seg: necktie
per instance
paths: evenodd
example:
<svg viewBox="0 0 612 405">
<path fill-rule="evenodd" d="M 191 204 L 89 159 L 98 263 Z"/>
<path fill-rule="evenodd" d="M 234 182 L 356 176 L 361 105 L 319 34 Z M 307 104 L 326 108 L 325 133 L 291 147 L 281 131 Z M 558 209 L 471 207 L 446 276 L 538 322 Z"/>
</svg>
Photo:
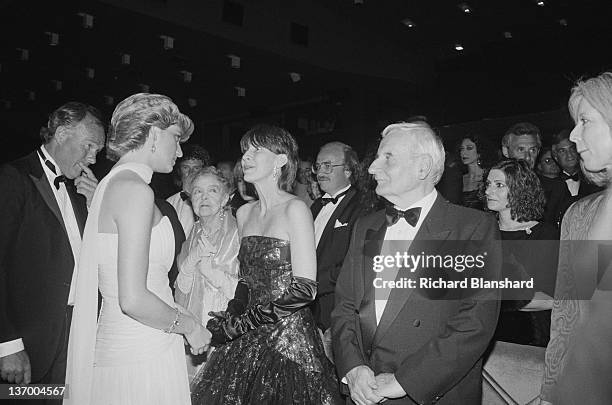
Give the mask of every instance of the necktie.
<svg viewBox="0 0 612 405">
<path fill-rule="evenodd" d="M 338 200 L 347 193 L 349 189 L 348 189 L 343 192 L 339 194 L 335 197 L 325 197 L 321 198 L 322 207 L 329 203 L 337 204 Z"/>
<path fill-rule="evenodd" d="M 560 178 L 564 181 L 570 179 L 574 181 L 579 181 L 580 179 L 580 177 L 579 172 L 574 173 L 576 174 L 570 175 L 564 172 L 563 171 L 560 175 Z"/>
<path fill-rule="evenodd" d="M 405 211 L 398 210 L 392 206 L 388 206 L 385 213 L 386 215 L 387 225 L 391 226 L 397 223 L 400 218 L 404 218 L 408 224 L 414 227 L 418 222 L 421 210 L 421 207 L 417 207 L 409 209 Z"/>
<path fill-rule="evenodd" d="M 37 151 L 40 157 L 44 160 L 44 164 L 55 174 L 57 175 L 57 173 L 55 165 L 45 157 L 42 151 L 43 150 L 38 149 Z M 60 175 L 55 177 L 53 183 L 56 189 L 59 189 L 60 183 L 69 181 L 68 180 L 68 178 L 64 175 Z"/>
</svg>

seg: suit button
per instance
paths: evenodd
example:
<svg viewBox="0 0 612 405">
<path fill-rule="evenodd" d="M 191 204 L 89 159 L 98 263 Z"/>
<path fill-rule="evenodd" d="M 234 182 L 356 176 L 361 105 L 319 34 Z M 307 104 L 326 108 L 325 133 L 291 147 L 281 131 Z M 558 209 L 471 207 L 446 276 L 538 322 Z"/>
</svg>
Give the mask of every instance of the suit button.
<svg viewBox="0 0 612 405">
<path fill-rule="evenodd" d="M 419 327 L 420 325 L 420 321 L 419 319 L 415 319 L 413 322 L 413 326 L 415 327 Z"/>
</svg>

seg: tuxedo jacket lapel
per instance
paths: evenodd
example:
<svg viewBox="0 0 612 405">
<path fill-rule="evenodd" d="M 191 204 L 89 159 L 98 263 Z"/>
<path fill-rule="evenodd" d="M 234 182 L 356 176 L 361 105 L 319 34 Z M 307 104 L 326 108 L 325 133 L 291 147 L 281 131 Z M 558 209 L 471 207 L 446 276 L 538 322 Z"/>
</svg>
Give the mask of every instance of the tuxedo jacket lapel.
<svg viewBox="0 0 612 405">
<path fill-rule="evenodd" d="M 88 213 L 87 209 L 86 200 L 83 195 L 77 193 L 76 188 L 72 180 L 65 183 L 72 205 L 73 209 L 79 229 L 81 237 L 82 237 Z"/>
<path fill-rule="evenodd" d="M 29 176 L 35 186 L 41 195 L 41 196 L 49 208 L 51 210 L 62 226 L 65 231 L 66 229 L 59 206 L 47 178 L 41 165 L 37 154 L 35 152 L 29 155 L 30 161 L 30 171 Z"/>
<path fill-rule="evenodd" d="M 442 242 L 448 238 L 450 231 L 445 229 L 444 224 L 444 220 L 447 209 L 446 204 L 440 195 L 438 195 L 435 202 L 421 226 L 410 246 L 407 253 L 414 256 L 418 255 L 423 251 L 427 251 L 427 254 L 436 254 L 441 244 L 436 241 Z M 404 308 L 415 289 L 409 288 L 393 288 L 390 293 L 384 310 L 374 336 L 374 343 L 380 341 L 393 323 L 402 309 Z M 396 280 L 401 279 L 404 274 L 401 269 L 397 272 Z M 414 275 L 419 275 L 415 271 Z"/>
<path fill-rule="evenodd" d="M 364 281 L 364 294 L 359 308 L 359 312 L 364 350 L 370 350 L 377 327 L 376 321 L 375 298 L 375 290 L 373 286 L 375 275 L 373 268 L 373 258 L 380 254 L 387 227 L 383 210 L 379 216 L 374 223 L 371 228 L 366 231 L 364 249 L 363 247 L 364 263 L 363 273 Z"/>
</svg>

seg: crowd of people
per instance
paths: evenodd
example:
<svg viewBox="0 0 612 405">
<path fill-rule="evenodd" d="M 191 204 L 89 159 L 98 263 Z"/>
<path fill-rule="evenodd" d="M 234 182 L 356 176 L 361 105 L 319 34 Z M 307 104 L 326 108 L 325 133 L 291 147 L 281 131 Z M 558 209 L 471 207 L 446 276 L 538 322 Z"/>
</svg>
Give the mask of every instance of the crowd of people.
<svg viewBox="0 0 612 405">
<path fill-rule="evenodd" d="M 445 150 L 441 139 L 423 117 L 386 126 L 379 141 L 361 160 L 352 146 L 338 141 L 322 144 L 316 157 L 300 157 L 297 140 L 285 129 L 269 124 L 254 125 L 240 140 L 241 160 L 216 162 L 203 145 L 185 144 L 195 129 L 192 121 L 166 96 L 140 92 L 117 104 L 107 129 L 96 107 L 72 101 L 54 110 L 41 133 L 43 144 L 27 156 L 0 167 L 0 379 L 13 384 L 68 384 L 64 404 L 371 404 L 387 401 L 394 404 L 481 404 L 483 362 L 495 341 L 546 348 L 540 404 L 609 404 L 612 399 L 612 323 L 612 177 L 612 72 L 576 83 L 568 103 L 576 127 L 557 132 L 547 146 L 537 126 L 523 121 L 509 127 L 497 148 L 482 134 L 464 134 L 455 150 Z M 452 288 L 477 273 L 438 266 L 406 270 L 407 266 L 383 260 L 400 255 L 477 257 L 486 249 L 478 286 Z M 164 201 L 149 184 L 154 173 L 174 173 L 178 191 Z M 90 168 L 102 148 L 115 165 L 99 182 Z M 440 279 L 436 288 L 420 283 L 434 274 Z M 520 283 L 521 288 L 501 288 L 501 279 Z"/>
</svg>

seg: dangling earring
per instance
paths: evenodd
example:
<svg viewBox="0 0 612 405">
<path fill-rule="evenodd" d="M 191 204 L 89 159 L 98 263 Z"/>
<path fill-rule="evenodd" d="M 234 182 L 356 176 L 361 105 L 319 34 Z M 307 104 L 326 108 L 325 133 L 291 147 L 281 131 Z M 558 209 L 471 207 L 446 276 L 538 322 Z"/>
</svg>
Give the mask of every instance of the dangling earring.
<svg viewBox="0 0 612 405">
<path fill-rule="evenodd" d="M 151 148 L 151 152 L 154 153 L 156 152 L 156 147 L 154 143 Z"/>
<path fill-rule="evenodd" d="M 274 166 L 272 177 L 273 175 L 273 179 L 274 178 L 278 177 L 278 167 L 276 166 Z"/>
<path fill-rule="evenodd" d="M 219 216 L 222 221 L 225 217 L 226 213 L 226 210 L 223 206 L 219 211 Z"/>
</svg>

